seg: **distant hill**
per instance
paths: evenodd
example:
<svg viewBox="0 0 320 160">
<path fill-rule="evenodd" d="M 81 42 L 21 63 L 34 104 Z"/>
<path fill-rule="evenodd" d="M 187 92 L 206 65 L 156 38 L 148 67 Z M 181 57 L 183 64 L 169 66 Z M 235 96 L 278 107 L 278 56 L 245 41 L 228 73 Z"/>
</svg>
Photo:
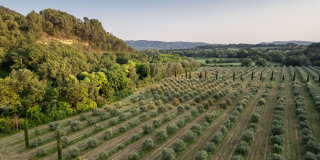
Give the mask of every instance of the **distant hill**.
<svg viewBox="0 0 320 160">
<path fill-rule="evenodd" d="M 185 49 L 194 48 L 198 46 L 209 45 L 210 45 L 209 43 L 197 42 L 179 42 L 181 41 L 176 42 L 172 42 L 156 41 L 138 40 L 137 41 L 129 40 L 127 41 L 125 41 L 128 45 L 136 49 L 173 49 Z"/>
<path fill-rule="evenodd" d="M 259 44 L 273 44 L 280 45 L 290 43 L 292 43 L 300 45 L 309 45 L 313 43 L 314 43 L 316 42 L 308 41 L 275 41 L 271 42 L 263 42 Z"/>
</svg>

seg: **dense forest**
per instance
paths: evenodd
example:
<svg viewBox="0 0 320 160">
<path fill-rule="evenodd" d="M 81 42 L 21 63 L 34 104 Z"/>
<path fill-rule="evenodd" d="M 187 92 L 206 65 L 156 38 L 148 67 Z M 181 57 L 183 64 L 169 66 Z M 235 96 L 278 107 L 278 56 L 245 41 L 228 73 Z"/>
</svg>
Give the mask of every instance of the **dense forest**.
<svg viewBox="0 0 320 160">
<path fill-rule="evenodd" d="M 46 9 L 37 13 L 33 11 L 25 16 L 1 6 L 0 11 L 0 111 L 0 132 L 8 132 L 22 127 L 23 121 L 27 118 L 30 126 L 34 126 L 60 119 L 86 111 L 96 107 L 101 107 L 129 95 L 138 89 L 166 77 L 184 73 L 186 69 L 190 71 L 197 68 L 198 63 L 192 59 L 187 60 L 179 56 L 164 55 L 160 54 L 149 56 L 130 47 L 122 40 L 105 31 L 98 20 L 85 17 L 81 20 L 65 12 L 51 9 Z M 61 39 L 77 41 L 77 43 L 67 44 L 61 43 Z"/>
<path fill-rule="evenodd" d="M 162 50 L 156 51 L 162 54 L 170 54 L 189 57 L 194 57 L 217 58 L 250 58 L 253 62 L 261 58 L 288 66 L 298 66 L 309 65 L 320 66 L 320 43 L 313 43 L 307 46 L 305 45 L 300 45 L 289 43 L 285 45 L 271 45 L 268 47 L 261 47 L 265 45 L 233 45 L 217 47 L 213 46 L 200 47 L 201 49 L 198 47 L 194 49 L 186 49 Z M 251 47 L 253 46 L 258 48 Z M 214 47 L 216 48 L 209 48 Z"/>
</svg>

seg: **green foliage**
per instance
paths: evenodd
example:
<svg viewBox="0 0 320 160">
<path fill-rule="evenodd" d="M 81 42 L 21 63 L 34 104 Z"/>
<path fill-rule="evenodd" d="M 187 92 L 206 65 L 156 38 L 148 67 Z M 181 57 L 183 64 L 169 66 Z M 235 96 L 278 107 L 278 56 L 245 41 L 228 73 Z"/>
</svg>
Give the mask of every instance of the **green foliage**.
<svg viewBox="0 0 320 160">
<path fill-rule="evenodd" d="M 58 159 L 61 160 L 62 160 L 62 151 L 61 136 L 60 131 L 57 131 L 57 141 L 58 155 Z"/>
<path fill-rule="evenodd" d="M 207 160 L 208 155 L 206 151 L 202 150 L 200 151 L 198 151 L 195 157 L 195 160 Z"/>
<path fill-rule="evenodd" d="M 29 141 L 28 128 L 28 122 L 26 119 L 24 122 L 24 128 L 25 142 L 26 148 L 29 148 Z"/>
<path fill-rule="evenodd" d="M 244 67 L 250 67 L 252 62 L 252 60 L 248 58 L 245 59 L 241 61 L 241 66 Z"/>
<path fill-rule="evenodd" d="M 149 139 L 145 139 L 143 142 L 142 147 L 143 150 L 149 150 L 153 148 L 154 146 L 154 142 L 151 138 L 147 138 Z"/>
<path fill-rule="evenodd" d="M 172 160 L 176 158 L 176 156 L 175 151 L 171 148 L 164 148 L 161 153 L 161 159 L 164 160 Z"/>
</svg>

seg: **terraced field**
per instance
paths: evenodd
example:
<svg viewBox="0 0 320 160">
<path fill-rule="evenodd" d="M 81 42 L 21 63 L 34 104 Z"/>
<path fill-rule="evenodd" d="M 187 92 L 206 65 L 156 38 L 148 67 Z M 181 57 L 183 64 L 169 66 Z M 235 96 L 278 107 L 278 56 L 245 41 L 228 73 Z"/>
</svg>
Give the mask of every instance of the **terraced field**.
<svg viewBox="0 0 320 160">
<path fill-rule="evenodd" d="M 62 135 L 62 159 L 113 159 L 117 160 L 132 159 L 179 159 L 183 160 L 228 159 L 295 159 L 299 160 L 315 157 L 320 153 L 320 147 L 319 143 L 320 137 L 320 93 L 319 80 L 320 68 L 316 67 L 206 67 L 199 70 L 206 74 L 200 78 L 199 71 L 192 73 L 191 77 L 182 75 L 175 78 L 168 78 L 140 90 L 134 94 L 116 103 L 76 116 L 34 128 L 29 130 L 30 148 L 25 147 L 24 132 L 0 139 L 0 159 L 53 159 L 58 159 L 58 152 L 56 131 L 59 130 Z"/>
</svg>

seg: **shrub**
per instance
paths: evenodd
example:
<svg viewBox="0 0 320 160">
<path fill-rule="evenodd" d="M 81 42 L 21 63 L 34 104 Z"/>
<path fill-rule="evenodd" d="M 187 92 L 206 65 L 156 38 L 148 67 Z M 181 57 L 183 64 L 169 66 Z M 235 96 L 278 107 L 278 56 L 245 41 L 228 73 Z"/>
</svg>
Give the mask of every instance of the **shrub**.
<svg viewBox="0 0 320 160">
<path fill-rule="evenodd" d="M 210 152 L 214 152 L 216 148 L 215 143 L 211 142 L 207 142 L 204 149 L 206 150 L 204 151 Z"/>
<path fill-rule="evenodd" d="M 68 156 L 71 158 L 75 158 L 79 156 L 80 156 L 80 150 L 76 147 L 70 147 L 68 150 Z"/>
<path fill-rule="evenodd" d="M 100 120 L 106 120 L 108 117 L 108 115 L 106 111 L 105 112 L 101 112 L 101 114 L 99 116 Z"/>
<path fill-rule="evenodd" d="M 186 146 L 184 141 L 180 139 L 176 139 L 173 143 L 173 146 L 172 144 L 174 151 L 179 152 L 183 151 L 185 147 Z"/>
<path fill-rule="evenodd" d="M 148 106 L 148 109 L 152 109 L 156 108 L 156 107 L 154 102 L 150 102 Z"/>
<path fill-rule="evenodd" d="M 234 160 L 244 160 L 244 158 L 240 155 L 236 155 L 238 156 L 235 156 L 231 159 Z"/>
<path fill-rule="evenodd" d="M 202 99 L 201 98 L 200 96 L 196 96 L 194 99 L 194 100 L 196 103 L 200 103 Z"/>
<path fill-rule="evenodd" d="M 115 108 L 111 110 L 110 113 L 111 116 L 115 116 L 119 114 L 119 113 L 118 109 Z"/>
<path fill-rule="evenodd" d="M 61 128 L 61 127 L 59 122 L 53 122 L 49 123 L 49 129 L 52 130 L 57 130 Z"/>
<path fill-rule="evenodd" d="M 161 125 L 161 121 L 158 119 L 157 119 L 153 121 L 153 125 L 155 129 L 156 128 L 160 126 Z"/>
<path fill-rule="evenodd" d="M 71 130 L 76 131 L 76 130 L 80 130 L 82 125 L 83 124 L 79 121 L 73 121 L 70 125 Z"/>
<path fill-rule="evenodd" d="M 129 160 L 139 160 L 140 158 L 139 154 L 134 151 L 130 152 L 130 153 L 128 157 Z"/>
<path fill-rule="evenodd" d="M 117 119 L 115 118 L 113 118 L 109 120 L 109 124 L 112 126 L 116 125 L 117 123 Z"/>
<path fill-rule="evenodd" d="M 61 138 L 61 144 L 63 148 L 65 148 L 69 145 L 69 141 L 68 137 L 64 136 Z"/>
<path fill-rule="evenodd" d="M 275 153 L 273 153 L 270 155 L 268 160 L 285 160 L 285 159 L 282 155 Z"/>
<path fill-rule="evenodd" d="M 82 113 L 80 115 L 80 120 L 86 120 L 88 116 L 86 114 Z"/>
<path fill-rule="evenodd" d="M 132 135 L 131 140 L 131 141 L 135 141 L 139 139 L 140 137 L 140 135 L 135 133 L 135 134 Z"/>
<path fill-rule="evenodd" d="M 179 115 L 180 114 L 183 113 L 184 109 L 181 105 L 177 107 L 177 111 Z"/>
<path fill-rule="evenodd" d="M 156 111 L 152 111 L 150 115 L 152 117 L 156 117 L 158 114 L 158 112 Z"/>
<path fill-rule="evenodd" d="M 164 148 L 162 151 L 161 155 L 162 155 L 161 159 L 164 160 L 172 160 L 176 158 L 176 156 L 175 151 L 171 148 Z"/>
<path fill-rule="evenodd" d="M 305 144 L 305 148 L 307 152 L 308 151 L 315 153 L 319 153 L 320 151 L 320 147 L 319 143 L 315 142 L 317 141 L 310 140 Z"/>
<path fill-rule="evenodd" d="M 176 124 L 172 123 L 170 125 L 169 123 L 166 127 L 166 130 L 168 134 L 172 134 L 176 132 L 178 130 L 178 126 Z"/>
<path fill-rule="evenodd" d="M 254 133 L 252 131 L 248 130 L 242 134 L 241 140 L 245 141 L 249 143 L 251 143 L 251 141 L 252 141 L 254 137 Z"/>
<path fill-rule="evenodd" d="M 205 111 L 204 106 L 205 105 L 199 104 L 197 107 L 197 109 L 199 113 L 203 113 Z"/>
<path fill-rule="evenodd" d="M 99 143 L 97 139 L 93 138 L 89 140 L 88 140 L 87 144 L 88 148 L 96 148 L 97 147 Z"/>
<path fill-rule="evenodd" d="M 45 156 L 46 153 L 44 148 L 43 147 L 39 147 L 36 152 L 36 155 L 39 156 Z"/>
<path fill-rule="evenodd" d="M 127 128 L 123 125 L 119 127 L 119 131 L 123 133 L 127 131 Z"/>
<path fill-rule="evenodd" d="M 113 137 L 113 133 L 111 128 L 109 129 L 107 129 L 104 134 L 104 140 L 108 140 L 112 138 Z"/>
<path fill-rule="evenodd" d="M 144 133 L 148 134 L 149 133 L 152 131 L 153 127 L 153 126 L 149 124 L 145 124 L 142 128 L 143 128 Z"/>
<path fill-rule="evenodd" d="M 189 113 L 188 115 L 185 115 L 184 118 L 186 122 L 187 122 L 191 121 L 192 117 Z"/>
<path fill-rule="evenodd" d="M 225 126 L 220 126 L 220 130 L 222 133 L 223 134 L 227 134 L 228 130 Z"/>
<path fill-rule="evenodd" d="M 196 138 L 197 137 L 196 133 L 193 133 L 193 132 L 189 130 L 185 132 L 184 135 L 184 141 L 189 142 L 193 142 Z"/>
<path fill-rule="evenodd" d="M 143 142 L 142 147 L 143 150 L 149 150 L 153 148 L 154 146 L 154 142 L 151 138 L 147 138 L 149 139 L 145 139 Z"/>
<path fill-rule="evenodd" d="M 179 128 L 183 127 L 185 123 L 185 120 L 184 119 L 180 119 L 176 124 Z"/>
<path fill-rule="evenodd" d="M 190 129 L 191 131 L 199 135 L 201 134 L 201 130 L 202 130 L 201 126 L 197 124 L 193 124 Z"/>
<path fill-rule="evenodd" d="M 254 123 L 255 123 L 259 122 L 260 118 L 260 115 L 257 113 L 253 113 L 251 117 L 251 120 L 250 121 Z"/>
<path fill-rule="evenodd" d="M 109 155 L 107 151 L 100 151 L 99 154 L 99 158 L 98 156 L 97 160 L 103 160 L 107 159 Z"/>
<path fill-rule="evenodd" d="M 215 133 L 214 134 L 211 140 L 213 142 L 216 144 L 217 144 L 221 143 L 223 139 L 223 135 L 221 131 L 219 131 Z"/>
<path fill-rule="evenodd" d="M 190 108 L 190 105 L 186 105 L 183 107 L 187 110 L 191 109 Z"/>
<path fill-rule="evenodd" d="M 231 103 L 231 99 L 229 98 L 225 101 L 227 105 L 230 105 Z"/>
<path fill-rule="evenodd" d="M 96 123 L 96 119 L 93 117 L 91 117 L 87 119 L 87 121 L 88 125 L 92 125 Z"/>
<path fill-rule="evenodd" d="M 227 108 L 227 104 L 224 100 L 223 102 L 221 102 L 219 106 L 221 107 L 219 108 L 226 109 Z"/>
<path fill-rule="evenodd" d="M 162 139 L 167 139 L 168 135 L 167 137 L 167 133 L 166 130 L 162 129 L 158 130 L 157 129 L 155 136 L 155 137 L 164 140 Z"/>
<path fill-rule="evenodd" d="M 249 153 L 249 148 L 248 143 L 244 141 L 240 141 L 237 146 L 235 152 L 240 155 L 245 156 Z"/>
<path fill-rule="evenodd" d="M 192 116 L 194 116 L 198 115 L 198 110 L 197 109 L 193 109 L 190 111 Z"/>
<path fill-rule="evenodd" d="M 271 136 L 271 140 L 272 144 L 276 144 L 281 145 L 283 144 L 283 140 L 281 136 L 277 135 L 273 136 Z"/>
<path fill-rule="evenodd" d="M 158 108 L 158 113 L 164 113 L 166 110 L 166 106 L 162 105 L 158 106 L 157 110 Z"/>
<path fill-rule="evenodd" d="M 275 144 L 272 146 L 272 152 L 274 153 L 278 153 L 278 154 L 282 153 L 283 149 L 281 145 Z"/>
<path fill-rule="evenodd" d="M 203 150 L 199 151 L 198 151 L 195 157 L 195 160 L 206 160 L 208 156 L 207 152 Z"/>
<path fill-rule="evenodd" d="M 140 118 L 141 120 L 145 120 L 146 119 L 148 115 L 146 113 L 142 113 L 144 114 L 141 114 Z"/>
<path fill-rule="evenodd" d="M 136 108 L 134 108 L 130 111 L 132 115 L 136 114 L 138 111 Z"/>
<path fill-rule="evenodd" d="M 174 98 L 173 102 L 173 106 L 174 105 L 176 106 L 180 104 L 180 102 L 178 98 Z"/>
<path fill-rule="evenodd" d="M 262 98 L 258 101 L 259 105 L 265 105 L 266 104 L 266 100 L 263 98 Z"/>
<path fill-rule="evenodd" d="M 279 125 L 273 125 L 272 127 L 272 131 L 273 135 L 281 135 L 285 133 L 283 132 L 285 132 L 283 127 Z"/>
<path fill-rule="evenodd" d="M 92 111 L 92 115 L 95 116 L 99 116 L 101 112 L 99 108 L 93 108 Z"/>
<path fill-rule="evenodd" d="M 119 120 L 121 121 L 125 121 L 127 118 L 127 114 L 125 113 L 121 113 L 119 116 Z"/>
<path fill-rule="evenodd" d="M 205 120 L 209 123 L 211 123 L 214 119 L 215 118 L 214 114 L 210 113 L 207 113 L 205 116 Z"/>
<path fill-rule="evenodd" d="M 306 160 L 317 160 L 317 158 L 315 154 L 311 152 L 307 152 L 304 156 L 303 159 Z"/>
<path fill-rule="evenodd" d="M 145 106 L 141 106 L 139 108 L 141 113 L 142 112 L 146 112 L 147 111 L 147 107 Z"/>
</svg>

